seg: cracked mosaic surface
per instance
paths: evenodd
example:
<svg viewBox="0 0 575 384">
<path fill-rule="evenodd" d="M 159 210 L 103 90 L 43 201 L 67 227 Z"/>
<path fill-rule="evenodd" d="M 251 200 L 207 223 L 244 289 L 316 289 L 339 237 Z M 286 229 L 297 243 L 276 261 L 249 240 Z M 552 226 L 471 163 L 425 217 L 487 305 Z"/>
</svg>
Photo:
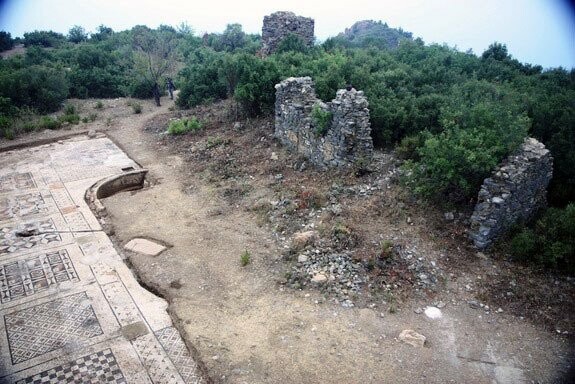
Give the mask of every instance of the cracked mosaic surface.
<svg viewBox="0 0 575 384">
<path fill-rule="evenodd" d="M 12 361 L 14 365 L 63 347 L 66 343 L 85 340 L 103 333 L 94 311 L 85 292 L 81 292 L 42 304 L 26 308 L 4 316 L 6 330 Z"/>
<path fill-rule="evenodd" d="M 29 249 L 39 245 L 45 245 L 53 242 L 57 242 L 61 241 L 61 237 L 57 231 L 54 222 L 50 219 L 45 219 L 39 221 L 27 223 L 21 226 L 8 226 L 0 228 L 0 255 L 8 253 L 12 253 L 24 249 Z"/>
<path fill-rule="evenodd" d="M 7 198 L 0 198 L 0 220 L 9 220 L 18 217 L 23 217 L 35 214 L 42 213 L 47 211 L 46 203 L 40 192 L 33 192 L 14 196 Z"/>
<path fill-rule="evenodd" d="M 25 189 L 35 188 L 36 184 L 32 175 L 30 172 L 15 172 L 6 175 L 0 176 L 0 192 L 4 192 Z"/>
</svg>

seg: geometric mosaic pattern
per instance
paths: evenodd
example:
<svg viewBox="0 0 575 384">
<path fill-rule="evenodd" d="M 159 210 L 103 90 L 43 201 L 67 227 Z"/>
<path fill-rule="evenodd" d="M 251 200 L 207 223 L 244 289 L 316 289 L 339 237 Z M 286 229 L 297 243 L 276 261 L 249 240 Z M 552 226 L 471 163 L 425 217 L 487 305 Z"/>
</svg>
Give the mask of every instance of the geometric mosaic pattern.
<svg viewBox="0 0 575 384">
<path fill-rule="evenodd" d="M 26 297 L 47 289 L 56 284 L 67 281 L 79 281 L 78 275 L 66 250 L 60 250 L 5 264 L 0 266 L 0 302 L 3 303 Z"/>
<path fill-rule="evenodd" d="M 183 381 L 180 374 L 173 368 L 175 367 L 169 358 L 167 354 L 158 341 L 152 334 L 146 334 L 131 341 L 132 344 L 141 361 L 146 368 L 149 376 L 154 383 L 182 383 Z"/>
<path fill-rule="evenodd" d="M 198 375 L 196 363 L 190 354 L 178 331 L 173 327 L 167 327 L 154 333 L 168 355 L 170 359 L 174 364 L 185 382 L 189 384 L 201 382 L 201 376 Z"/>
<path fill-rule="evenodd" d="M 85 292 L 75 294 L 21 310 L 4 316 L 5 325 L 8 338 L 8 342 L 13 364 L 22 362 L 60 348 L 69 342 L 79 342 L 104 333 L 102 330 L 93 309 Z"/>
<path fill-rule="evenodd" d="M 54 222 L 50 219 L 45 219 L 40 221 L 26 223 L 22 226 L 14 227 L 6 227 L 0 228 L 0 254 L 10 253 L 18 251 L 22 249 L 29 249 L 39 244 L 47 244 L 52 242 L 61 241 L 61 237 L 57 232 Z"/>
<path fill-rule="evenodd" d="M 14 172 L 0 177 L 0 192 L 4 192 L 9 191 L 25 189 L 33 188 L 37 187 L 31 173 L 27 172 L 23 173 L 18 172 Z"/>
<path fill-rule="evenodd" d="M 8 220 L 14 217 L 22 217 L 48 211 L 43 196 L 38 192 L 30 193 L 7 198 L 0 199 L 0 220 Z"/>
<path fill-rule="evenodd" d="M 21 380 L 17 381 L 16 384 L 45 384 L 68 383 L 80 384 L 91 383 L 126 383 L 124 376 L 117 363 L 114 355 L 110 349 L 108 349 L 88 355 L 87 355 L 70 362 L 45 371 Z"/>
</svg>

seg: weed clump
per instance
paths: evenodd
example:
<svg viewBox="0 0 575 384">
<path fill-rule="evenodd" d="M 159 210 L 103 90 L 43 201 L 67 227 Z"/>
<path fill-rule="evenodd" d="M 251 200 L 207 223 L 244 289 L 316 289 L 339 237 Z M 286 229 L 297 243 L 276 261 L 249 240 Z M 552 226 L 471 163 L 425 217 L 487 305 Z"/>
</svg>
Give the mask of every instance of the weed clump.
<svg viewBox="0 0 575 384">
<path fill-rule="evenodd" d="M 328 130 L 332 120 L 332 114 L 330 111 L 323 109 L 319 104 L 315 104 L 312 109 L 311 115 L 315 128 L 314 132 L 316 136 L 325 136 Z"/>
<path fill-rule="evenodd" d="M 244 267 L 248 265 L 251 261 L 251 255 L 249 251 L 247 250 L 246 250 L 241 254 L 240 259 L 240 263 L 242 267 Z"/>
<path fill-rule="evenodd" d="M 169 134 L 176 135 L 182 134 L 190 132 L 195 133 L 201 130 L 203 124 L 194 116 L 188 119 L 180 119 L 172 121 L 170 123 L 167 131 Z"/>
</svg>

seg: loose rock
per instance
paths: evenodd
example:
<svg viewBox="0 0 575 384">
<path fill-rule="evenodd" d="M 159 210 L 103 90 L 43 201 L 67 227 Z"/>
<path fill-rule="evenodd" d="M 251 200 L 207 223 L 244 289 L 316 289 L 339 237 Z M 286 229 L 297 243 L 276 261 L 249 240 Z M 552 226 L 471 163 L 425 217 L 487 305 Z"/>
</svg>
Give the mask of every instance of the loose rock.
<svg viewBox="0 0 575 384">
<path fill-rule="evenodd" d="M 399 336 L 400 340 L 415 347 L 424 347 L 425 341 L 426 341 L 426 337 L 424 335 L 420 334 L 413 330 L 407 329 L 401 332 Z"/>
</svg>

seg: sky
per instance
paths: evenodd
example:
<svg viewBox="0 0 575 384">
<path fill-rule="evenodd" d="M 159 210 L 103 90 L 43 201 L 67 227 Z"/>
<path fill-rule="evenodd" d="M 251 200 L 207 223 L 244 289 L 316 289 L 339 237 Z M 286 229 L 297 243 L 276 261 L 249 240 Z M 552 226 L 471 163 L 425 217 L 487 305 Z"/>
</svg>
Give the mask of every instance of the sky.
<svg viewBox="0 0 575 384">
<path fill-rule="evenodd" d="M 10 32 L 14 38 L 32 30 L 51 30 L 65 34 L 75 25 L 80 25 L 90 32 L 102 24 L 118 31 L 129 29 L 140 23 L 154 28 L 162 24 L 176 26 L 183 22 L 188 23 L 198 35 L 207 32 L 222 32 L 229 23 L 240 23 L 246 33 L 261 33 L 263 17 L 275 11 L 291 11 L 301 16 L 312 17 L 315 21 L 315 35 L 320 42 L 343 31 L 359 20 L 373 20 L 386 22 L 390 27 L 401 28 L 424 40 L 427 44 L 434 43 L 445 44 L 463 51 L 470 49 L 479 56 L 494 41 L 506 44 L 510 54 L 521 62 L 541 65 L 545 68 L 561 66 L 568 69 L 575 68 L 575 9 L 568 0 L 331 0 L 325 1 L 303 0 L 220 0 L 216 1 L 178 0 L 0 0 L 0 30 Z"/>
</svg>

